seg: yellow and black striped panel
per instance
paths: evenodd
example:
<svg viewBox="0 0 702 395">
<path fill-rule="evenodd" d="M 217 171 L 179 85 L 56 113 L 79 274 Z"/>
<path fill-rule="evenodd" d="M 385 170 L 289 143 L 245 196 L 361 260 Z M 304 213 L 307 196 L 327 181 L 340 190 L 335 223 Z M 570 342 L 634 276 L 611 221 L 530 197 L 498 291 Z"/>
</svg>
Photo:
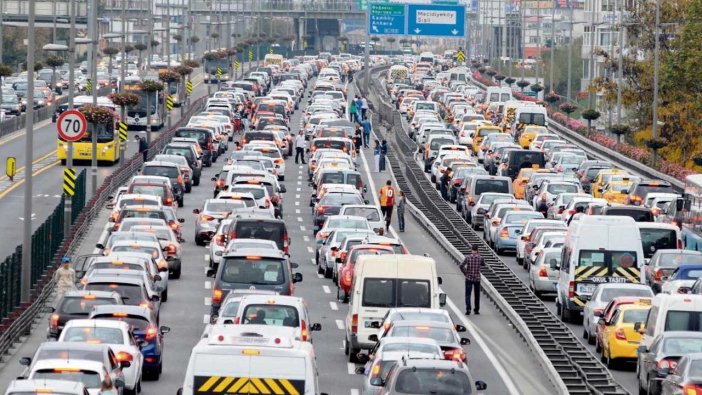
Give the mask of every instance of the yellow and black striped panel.
<svg viewBox="0 0 702 395">
<path fill-rule="evenodd" d="M 194 388 L 196 394 L 229 395 L 239 394 L 283 395 L 297 395 L 304 394 L 305 390 L 305 380 L 295 380 L 271 378 L 239 377 L 207 376 L 194 376 Z"/>
<path fill-rule="evenodd" d="M 575 296 L 574 297 L 570 299 L 577 305 L 581 307 L 584 307 L 586 303 L 586 301 L 582 301 L 579 297 Z"/>
<path fill-rule="evenodd" d="M 594 266 L 580 266 L 575 269 L 574 278 L 575 276 L 575 282 L 580 282 L 589 277 L 605 277 L 609 275 L 608 267 Z"/>
<path fill-rule="evenodd" d="M 73 197 L 75 194 L 77 175 L 74 169 L 66 168 L 64 170 L 64 175 L 63 190 L 66 196 Z"/>
<path fill-rule="evenodd" d="M 639 269 L 635 267 L 628 268 L 618 267 L 615 271 L 613 275 L 615 277 L 623 277 L 631 282 L 635 283 L 639 283 L 641 279 L 641 273 Z"/>
</svg>

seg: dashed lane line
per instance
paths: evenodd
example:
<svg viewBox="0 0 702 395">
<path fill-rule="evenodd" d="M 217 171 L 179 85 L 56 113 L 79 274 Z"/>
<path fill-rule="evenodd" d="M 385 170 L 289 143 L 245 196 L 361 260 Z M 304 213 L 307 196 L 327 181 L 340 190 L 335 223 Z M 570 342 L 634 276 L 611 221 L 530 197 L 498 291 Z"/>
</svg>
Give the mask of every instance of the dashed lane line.
<svg viewBox="0 0 702 395">
<path fill-rule="evenodd" d="M 331 310 L 336 311 L 338 311 L 338 306 L 336 302 L 329 302 L 329 303 Z"/>
<path fill-rule="evenodd" d="M 329 286 L 328 285 L 324 285 L 322 286 L 324 293 L 329 294 L 331 293 L 331 290 Z"/>
</svg>

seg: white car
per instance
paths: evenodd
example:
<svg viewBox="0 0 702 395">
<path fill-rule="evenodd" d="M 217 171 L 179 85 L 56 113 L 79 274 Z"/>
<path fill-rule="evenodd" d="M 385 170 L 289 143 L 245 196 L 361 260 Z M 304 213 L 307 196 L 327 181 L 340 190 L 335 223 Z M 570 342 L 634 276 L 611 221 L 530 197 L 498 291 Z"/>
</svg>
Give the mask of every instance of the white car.
<svg viewBox="0 0 702 395">
<path fill-rule="evenodd" d="M 275 208 L 271 201 L 271 197 L 266 187 L 260 184 L 238 184 L 234 185 L 230 185 L 227 192 L 240 193 L 251 193 L 256 201 L 258 209 L 267 211 L 271 216 L 275 217 Z"/>
<path fill-rule="evenodd" d="M 385 235 L 385 223 L 383 215 L 378 206 L 370 205 L 346 205 L 341 207 L 339 215 L 347 215 L 365 217 L 375 233 L 379 235 Z"/>
<path fill-rule="evenodd" d="M 73 395 L 84 395 L 89 393 L 81 382 L 74 381 L 52 380 L 45 379 L 31 380 L 22 380 L 18 379 L 10 382 L 5 394 L 10 395 L 35 394 L 50 394 Z"/>
<path fill-rule="evenodd" d="M 51 380 L 74 381 L 81 381 L 88 390 L 89 395 L 100 395 L 101 379 L 109 374 L 104 365 L 100 362 L 78 359 L 65 359 L 47 359 L 36 362 L 27 379 L 34 380 Z M 114 383 L 115 387 L 120 387 L 124 385 L 121 378 Z"/>
<path fill-rule="evenodd" d="M 219 223 L 215 232 L 208 246 L 209 252 L 209 267 L 215 269 L 217 268 L 222 259 L 226 246 L 226 231 L 231 223 L 233 219 L 222 219 Z"/>
<path fill-rule="evenodd" d="M 518 265 L 522 265 L 523 263 L 525 248 L 530 239 L 530 235 L 533 229 L 537 227 L 552 228 L 559 228 L 566 229 L 566 225 L 564 222 L 548 219 L 535 219 L 527 222 L 522 229 L 516 242 L 516 260 Z"/>
<path fill-rule="evenodd" d="M 311 342 L 312 340 L 310 332 L 321 330 L 321 324 L 317 323 L 312 323 L 308 313 L 305 301 L 301 297 L 277 295 L 246 295 L 241 300 L 239 304 L 239 309 L 234 320 L 234 324 L 249 325 L 259 325 L 292 327 L 296 329 L 296 340 L 307 342 Z"/>
<path fill-rule="evenodd" d="M 136 343 L 127 323 L 123 321 L 96 319 L 74 319 L 67 322 L 57 342 L 98 342 L 109 345 L 115 353 L 117 359 L 122 365 L 125 383 L 125 389 L 132 393 L 138 392 L 141 388 L 143 357 L 139 347 Z"/>
</svg>

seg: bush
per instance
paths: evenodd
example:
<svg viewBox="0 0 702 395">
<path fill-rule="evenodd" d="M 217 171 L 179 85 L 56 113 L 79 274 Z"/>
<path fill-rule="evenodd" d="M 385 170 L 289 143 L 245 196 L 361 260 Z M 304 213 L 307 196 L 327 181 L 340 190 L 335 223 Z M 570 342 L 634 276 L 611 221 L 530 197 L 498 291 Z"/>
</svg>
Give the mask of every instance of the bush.
<svg viewBox="0 0 702 395">
<path fill-rule="evenodd" d="M 120 52 L 118 48 L 112 47 L 107 47 L 102 50 L 102 51 L 104 55 L 111 57 L 119 53 Z"/>
<path fill-rule="evenodd" d="M 193 72 L 193 68 L 185 65 L 182 65 L 175 67 L 174 70 L 176 73 L 182 76 L 188 75 L 192 73 Z"/>
<path fill-rule="evenodd" d="M 551 92 L 551 93 L 544 95 L 544 101 L 550 104 L 553 104 L 560 100 L 560 96 L 554 92 Z"/>
<path fill-rule="evenodd" d="M 199 42 L 200 40 L 200 38 L 199 37 L 194 35 L 190 37 L 190 42 L 194 44 Z"/>
<path fill-rule="evenodd" d="M 7 77 L 12 75 L 13 71 L 9 66 L 2 64 L 0 64 L 0 77 Z"/>
<path fill-rule="evenodd" d="M 176 34 L 171 37 L 176 41 L 179 42 L 183 39 L 183 36 L 180 34 Z"/>
<path fill-rule="evenodd" d="M 180 74 L 177 73 L 173 71 L 167 70 L 159 72 L 159 80 L 163 82 L 175 82 L 180 80 Z"/>
<path fill-rule="evenodd" d="M 108 124 L 114 122 L 116 115 L 114 112 L 105 107 L 96 106 L 90 105 L 86 105 L 79 108 L 79 111 L 84 115 L 86 119 L 89 123 L 100 124 Z"/>
<path fill-rule="evenodd" d="M 140 43 L 138 43 L 134 45 L 134 48 L 139 51 L 143 51 L 147 49 L 148 48 L 146 44 Z"/>
<path fill-rule="evenodd" d="M 156 81 L 150 80 L 143 80 L 140 85 L 142 90 L 148 92 L 154 92 L 161 91 L 164 89 L 164 85 Z"/>
<path fill-rule="evenodd" d="M 62 66 L 65 62 L 63 58 L 56 56 L 48 56 L 46 60 L 46 64 L 51 68 L 56 68 Z"/>
<path fill-rule="evenodd" d="M 594 109 L 587 109 L 582 112 L 582 118 L 591 121 L 597 120 L 601 115 L 600 112 Z"/>
<path fill-rule="evenodd" d="M 501 74 L 498 74 L 493 77 L 493 78 L 498 81 L 502 81 L 506 79 L 506 76 L 505 76 Z"/>
<path fill-rule="evenodd" d="M 615 124 L 610 128 L 610 132 L 616 135 L 620 140 L 622 135 L 625 135 L 630 133 L 631 132 L 631 128 L 627 125 L 621 124 Z"/>
<path fill-rule="evenodd" d="M 530 89 L 534 92 L 538 93 L 544 90 L 544 87 L 538 83 L 537 83 L 530 85 Z"/>
<path fill-rule="evenodd" d="M 487 69 L 485 68 L 487 67 L 481 66 L 479 68 L 478 66 L 478 70 L 481 74 L 486 72 Z"/>
<path fill-rule="evenodd" d="M 519 88 L 523 90 L 526 87 L 530 85 L 530 83 L 528 81 L 524 80 L 520 80 L 516 82 L 516 83 Z"/>
<path fill-rule="evenodd" d="M 133 106 L 139 104 L 139 98 L 136 94 L 128 93 L 114 93 L 108 96 L 115 105 L 122 107 L 129 106 Z"/>
<path fill-rule="evenodd" d="M 200 67 L 200 63 L 198 61 L 191 59 L 187 59 L 189 60 L 184 60 L 182 63 L 183 66 L 186 66 L 194 69 Z"/>
<path fill-rule="evenodd" d="M 578 109 L 578 106 L 572 103 L 568 102 L 561 104 L 559 107 L 560 110 L 569 115 L 570 114 L 574 112 Z"/>
<path fill-rule="evenodd" d="M 498 72 L 493 69 L 488 69 L 486 72 L 487 75 L 491 77 L 495 76 L 497 73 Z"/>
<path fill-rule="evenodd" d="M 665 147 L 669 144 L 668 140 L 664 138 L 652 138 L 645 141 L 646 146 L 651 149 L 651 150 L 656 151 Z"/>
<path fill-rule="evenodd" d="M 516 82 L 516 79 L 512 77 L 506 77 L 504 81 L 510 86 Z"/>
</svg>

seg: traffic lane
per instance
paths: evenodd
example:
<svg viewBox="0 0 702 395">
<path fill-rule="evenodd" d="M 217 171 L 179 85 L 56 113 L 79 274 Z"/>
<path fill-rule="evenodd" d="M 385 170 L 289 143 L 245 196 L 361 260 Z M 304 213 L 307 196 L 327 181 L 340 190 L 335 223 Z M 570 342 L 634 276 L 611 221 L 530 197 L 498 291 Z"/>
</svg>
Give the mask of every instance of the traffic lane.
<svg viewBox="0 0 702 395">
<path fill-rule="evenodd" d="M 635 373 L 635 362 L 625 364 L 619 364 L 618 369 L 609 369 L 616 381 L 623 386 L 629 391 L 634 392 L 638 389 L 638 384 Z M 528 286 L 529 282 L 529 278 L 528 271 L 524 270 L 521 266 L 517 264 L 514 252 L 509 252 L 500 256 L 501 260 L 505 263 L 522 282 Z M 595 353 L 595 346 L 587 344 L 587 341 L 582 337 L 583 327 L 581 324 L 567 323 L 566 326 L 572 331 L 574 336 L 594 355 L 599 357 L 599 353 Z M 542 301 L 553 314 L 556 315 L 555 295 L 546 295 L 541 298 Z M 441 198 L 437 190 L 437 198 Z M 482 236 L 482 230 L 477 232 Z"/>
<path fill-rule="evenodd" d="M 465 308 L 464 297 L 465 293 L 463 276 L 454 261 L 433 238 L 427 237 L 427 233 L 419 222 L 415 220 L 407 207 L 405 215 L 405 232 L 397 233 L 397 214 L 394 210 L 390 233 L 401 239 L 413 255 L 429 255 L 436 261 L 438 274 L 443 279 L 442 290 L 447 294 L 449 301 L 444 308 L 450 312 L 454 322 L 463 324 L 469 330 L 459 335 L 471 339 L 471 345 L 464 347 L 468 356 L 468 365 L 475 380 L 484 380 L 488 384 L 487 393 L 539 394 L 552 393 L 556 391 L 548 380 L 539 380 L 543 375 L 540 366 L 534 362 L 533 355 L 515 331 L 513 327 L 484 294 L 481 298 L 480 316 L 473 315 L 466 317 L 463 313 Z M 377 192 L 389 179 L 396 185 L 388 164 L 386 171 L 381 173 L 364 171 L 373 160 L 372 148 L 363 150 L 361 163 L 364 179 L 372 178 L 372 183 L 369 187 L 370 198 L 378 204 Z"/>
</svg>

